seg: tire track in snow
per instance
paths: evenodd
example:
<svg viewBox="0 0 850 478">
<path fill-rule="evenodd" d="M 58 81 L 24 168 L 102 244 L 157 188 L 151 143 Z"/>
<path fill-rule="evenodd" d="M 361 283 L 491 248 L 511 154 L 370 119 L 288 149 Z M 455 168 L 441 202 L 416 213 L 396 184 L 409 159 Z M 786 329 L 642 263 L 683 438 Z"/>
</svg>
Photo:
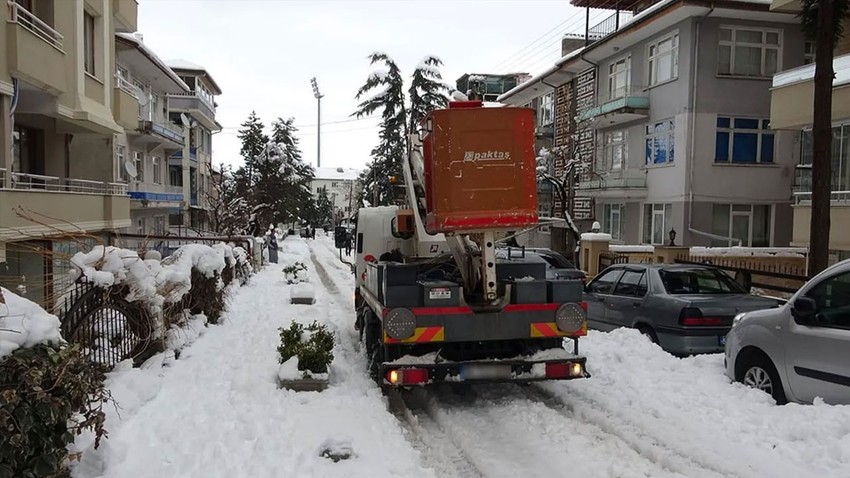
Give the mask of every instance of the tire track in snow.
<svg viewBox="0 0 850 478">
<path fill-rule="evenodd" d="M 616 420 L 598 404 L 591 401 L 584 400 L 580 403 L 584 409 L 580 415 L 574 408 L 572 404 L 555 394 L 539 386 L 534 385 L 523 389 L 523 393 L 531 400 L 541 403 L 557 411 L 570 420 L 575 420 L 597 426 L 603 431 L 621 440 L 636 452 L 652 461 L 690 477 L 705 477 L 709 478 L 741 477 L 738 473 L 695 458 L 687 455 L 660 442 L 637 426 L 622 420 Z"/>
</svg>

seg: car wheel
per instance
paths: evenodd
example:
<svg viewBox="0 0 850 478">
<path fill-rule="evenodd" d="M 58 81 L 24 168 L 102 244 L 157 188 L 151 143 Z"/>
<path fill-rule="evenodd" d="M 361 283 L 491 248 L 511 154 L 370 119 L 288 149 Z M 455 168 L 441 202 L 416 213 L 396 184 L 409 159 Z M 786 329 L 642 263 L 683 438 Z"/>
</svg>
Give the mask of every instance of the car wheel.
<svg viewBox="0 0 850 478">
<path fill-rule="evenodd" d="M 639 325 L 637 328 L 639 332 L 647 336 L 653 344 L 659 344 L 657 335 L 654 330 L 650 326 L 646 325 Z"/>
<path fill-rule="evenodd" d="M 757 389 L 769 394 L 780 405 L 787 403 L 787 401 L 781 381 L 775 368 L 769 358 L 759 354 L 744 358 L 745 362 L 741 368 L 742 372 L 738 380 L 746 385 Z"/>
</svg>

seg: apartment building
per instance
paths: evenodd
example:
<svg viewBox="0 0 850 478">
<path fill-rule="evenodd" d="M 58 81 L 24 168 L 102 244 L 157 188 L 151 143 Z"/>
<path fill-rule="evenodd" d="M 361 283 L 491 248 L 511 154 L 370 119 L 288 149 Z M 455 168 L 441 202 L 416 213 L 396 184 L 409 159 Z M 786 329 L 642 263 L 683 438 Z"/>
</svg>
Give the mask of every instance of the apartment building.
<svg viewBox="0 0 850 478">
<path fill-rule="evenodd" d="M 184 134 L 188 139 L 181 150 L 171 154 L 168 158 L 168 172 L 170 183 L 182 187 L 184 202 L 183 212 L 169 214 L 169 225 L 172 230 L 183 231 L 187 228 L 197 232 L 207 231 L 211 228 L 209 195 L 213 194 L 210 178 L 212 173 L 212 134 L 221 131 L 222 127 L 216 120 L 216 105 L 215 97 L 222 94 L 221 89 L 209 72 L 202 66 L 183 60 L 173 60 L 166 63 L 188 87 L 188 92 L 174 92 L 166 94 L 168 115 L 171 123 L 184 126 Z"/>
<path fill-rule="evenodd" d="M 5 2 L 0 9 L 0 125 L 0 285 L 20 291 L 27 297 L 51 308 L 67 279 L 68 257 L 103 234 L 129 226 L 129 201 L 126 185 L 118 181 L 113 149 L 114 136 L 125 132 L 112 116 L 115 106 L 115 32 L 135 32 L 137 19 L 136 0 L 15 0 Z M 88 234 L 89 238 L 70 240 L 62 239 L 65 233 Z"/>
<path fill-rule="evenodd" d="M 794 68 L 786 68 L 774 76 L 772 86 L 771 128 L 787 131 L 798 139 L 793 150 L 797 164 L 796 178 L 794 188 L 793 223 L 792 246 L 808 247 L 810 234 L 812 177 L 812 125 L 814 92 L 815 54 L 814 42 L 805 41 L 805 65 Z M 834 71 L 832 107 L 833 133 L 831 197 L 830 258 L 832 262 L 850 258 L 850 21 L 844 20 L 844 37 L 836 44 L 833 62 Z M 775 0 L 770 7 L 774 11 L 798 14 L 800 7 L 799 1 Z"/>
<path fill-rule="evenodd" d="M 769 10 L 769 5 L 756 1 L 719 1 L 709 4 L 691 0 L 665 0 L 658 2 L 592 2 L 573 0 L 576 6 L 629 10 L 635 14 L 623 20 L 616 11 L 616 26 L 597 40 L 564 56 L 549 69 L 498 99 L 511 104 L 522 104 L 539 95 L 554 92 L 556 100 L 555 144 L 568 151 L 562 162 L 577 161 L 581 176 L 574 194 L 590 198 L 592 215 L 615 240 L 630 244 L 668 244 L 674 230 L 677 244 L 704 245 L 784 246 L 791 241 L 791 186 L 794 174 L 794 135 L 770 129 L 770 89 L 772 76 L 783 69 L 804 64 L 804 42 L 796 16 Z"/>
<path fill-rule="evenodd" d="M 182 215 L 184 198 L 182 182 L 182 167 L 177 168 L 176 174 L 168 167 L 168 157 L 182 150 L 186 141 L 183 124 L 173 123 L 169 117 L 167 95 L 186 95 L 190 93 L 188 85 L 152 51 L 144 43 L 141 34 L 116 33 L 116 87 L 114 91 L 115 119 L 125 130 L 115 138 L 115 181 L 127 183 L 129 188 L 131 225 L 123 232 L 144 235 L 161 235 L 167 233 L 169 214 Z"/>
<path fill-rule="evenodd" d="M 310 185 L 314 198 L 318 198 L 320 194 L 325 193 L 331 201 L 337 220 L 351 217 L 357 210 L 357 195 L 361 187 L 359 176 L 361 171 L 353 168 L 331 167 L 316 168 L 314 178 Z"/>
</svg>

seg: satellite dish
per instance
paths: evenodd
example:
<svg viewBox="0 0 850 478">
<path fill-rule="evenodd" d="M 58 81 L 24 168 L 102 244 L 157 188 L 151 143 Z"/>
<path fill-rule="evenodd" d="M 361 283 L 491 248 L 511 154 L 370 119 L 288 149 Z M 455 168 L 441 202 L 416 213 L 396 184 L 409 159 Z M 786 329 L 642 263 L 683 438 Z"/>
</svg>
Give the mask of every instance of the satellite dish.
<svg viewBox="0 0 850 478">
<path fill-rule="evenodd" d="M 186 114 L 185 113 L 181 113 L 180 117 L 182 125 L 185 126 L 189 126 L 190 124 L 190 120 Z"/>
<path fill-rule="evenodd" d="M 129 161 L 125 161 L 124 166 L 124 168 L 127 173 L 130 177 L 134 179 L 136 178 L 138 173 L 136 168 L 133 162 Z"/>
<path fill-rule="evenodd" d="M 150 99 L 143 89 L 136 85 L 132 84 L 130 85 L 140 105 L 143 106 L 147 105 L 149 103 Z"/>
</svg>

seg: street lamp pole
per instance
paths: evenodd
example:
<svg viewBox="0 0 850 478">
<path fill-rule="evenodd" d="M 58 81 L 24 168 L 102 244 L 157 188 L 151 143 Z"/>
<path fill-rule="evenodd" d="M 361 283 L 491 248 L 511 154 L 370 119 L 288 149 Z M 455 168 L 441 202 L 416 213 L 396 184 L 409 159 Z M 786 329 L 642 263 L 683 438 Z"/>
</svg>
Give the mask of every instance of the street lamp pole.
<svg viewBox="0 0 850 478">
<path fill-rule="evenodd" d="M 321 163 L 321 98 L 324 96 L 320 93 L 315 76 L 311 79 L 311 83 L 313 90 L 314 96 L 317 100 L 318 105 L 317 120 L 317 168 L 319 168 Z"/>
</svg>

